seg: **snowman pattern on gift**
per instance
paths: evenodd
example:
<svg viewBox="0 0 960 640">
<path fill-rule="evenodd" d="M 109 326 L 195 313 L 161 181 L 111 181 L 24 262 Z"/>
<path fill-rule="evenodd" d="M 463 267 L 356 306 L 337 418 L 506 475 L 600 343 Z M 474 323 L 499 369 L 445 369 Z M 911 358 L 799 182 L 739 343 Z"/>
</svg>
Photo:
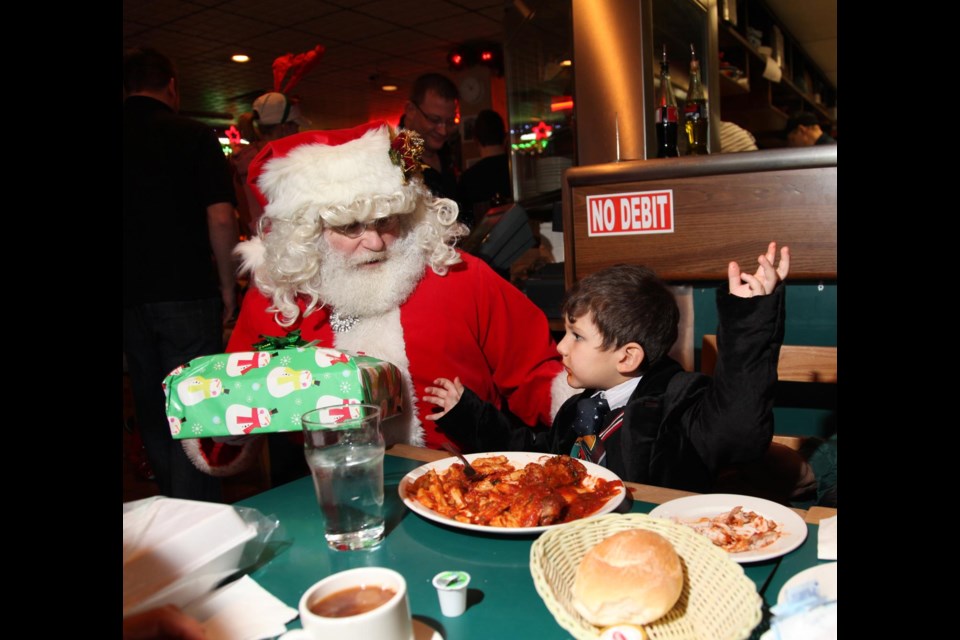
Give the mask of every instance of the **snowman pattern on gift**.
<svg viewBox="0 0 960 640">
<path fill-rule="evenodd" d="M 165 399 L 169 399 L 169 389 L 166 380 L 171 379 L 179 375 L 189 366 L 189 362 L 178 366 L 168 373 L 165 379 L 161 384 Z"/>
<path fill-rule="evenodd" d="M 337 365 L 343 365 L 339 371 L 331 372 L 325 372 L 320 375 L 328 383 L 336 378 L 332 376 L 340 375 L 346 380 L 359 380 L 362 384 L 362 380 L 359 376 L 359 369 L 354 363 L 351 367 L 352 359 L 350 355 L 335 349 L 325 348 L 317 348 L 314 354 L 314 358 L 317 366 L 323 369 L 335 367 Z M 346 382 L 340 385 L 342 393 L 346 393 L 348 389 L 355 385 Z M 323 383 L 317 382 L 318 386 Z M 340 398 L 335 398 L 338 402 Z"/>
<path fill-rule="evenodd" d="M 251 407 L 240 404 L 231 404 L 226 411 L 226 424 L 231 435 L 248 435 L 256 429 L 261 429 L 270 425 L 272 415 L 277 414 L 277 408 L 270 409 L 259 407 Z"/>
<path fill-rule="evenodd" d="M 314 383 L 312 373 L 308 370 L 296 370 L 289 367 L 276 367 L 269 372 L 266 379 L 268 392 L 275 398 L 279 398 L 284 397 L 296 391 L 301 391 L 310 388 Z"/>
<path fill-rule="evenodd" d="M 229 355 L 226 366 L 226 372 L 228 376 L 234 377 L 244 375 L 255 369 L 264 368 L 270 363 L 271 357 L 276 355 L 276 353 L 272 354 L 262 351 L 257 352 L 237 352 Z"/>
<path fill-rule="evenodd" d="M 317 365 L 324 368 L 339 364 L 348 364 L 350 361 L 349 357 L 344 353 L 334 349 L 324 348 L 317 348 L 315 352 L 315 360 Z"/>
<path fill-rule="evenodd" d="M 321 419 L 325 422 L 330 422 L 339 423 L 360 417 L 360 400 L 355 398 L 342 398 L 337 396 L 325 395 L 317 399 L 315 409 L 322 409 L 327 408 L 321 415 Z"/>
<path fill-rule="evenodd" d="M 191 376 L 177 384 L 177 394 L 181 402 L 186 406 L 196 405 L 204 400 L 217 397 L 229 393 L 229 389 L 224 389 L 222 381 L 218 378 L 206 378 L 202 376 Z"/>
<path fill-rule="evenodd" d="M 173 416 L 168 416 L 168 422 L 169 426 L 172 436 L 178 436 L 182 428 L 182 423 L 186 416 L 180 418 Z"/>
</svg>

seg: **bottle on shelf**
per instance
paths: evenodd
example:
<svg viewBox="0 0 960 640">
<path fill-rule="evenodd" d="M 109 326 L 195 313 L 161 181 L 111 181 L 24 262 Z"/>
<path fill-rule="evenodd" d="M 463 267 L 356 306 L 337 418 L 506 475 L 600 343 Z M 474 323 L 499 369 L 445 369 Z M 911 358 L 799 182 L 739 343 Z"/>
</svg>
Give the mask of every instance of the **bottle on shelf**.
<svg viewBox="0 0 960 640">
<path fill-rule="evenodd" d="M 657 158 L 675 157 L 679 155 L 677 147 L 678 123 L 678 108 L 671 81 L 668 64 L 666 44 L 663 48 L 660 75 L 660 90 L 655 115 L 655 124 L 657 140 Z"/>
<path fill-rule="evenodd" d="M 690 77 L 690 82 L 684 107 L 684 126 L 688 142 L 687 155 L 703 155 L 708 154 L 709 126 L 709 116 L 705 91 L 701 79 L 700 68 L 693 43 L 691 44 Z"/>
</svg>

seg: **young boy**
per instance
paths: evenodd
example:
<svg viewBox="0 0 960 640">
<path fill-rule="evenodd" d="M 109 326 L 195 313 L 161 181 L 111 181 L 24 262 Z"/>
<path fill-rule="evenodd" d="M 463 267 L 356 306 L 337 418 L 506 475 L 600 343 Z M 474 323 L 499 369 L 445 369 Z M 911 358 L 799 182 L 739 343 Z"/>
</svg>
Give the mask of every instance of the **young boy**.
<svg viewBox="0 0 960 640">
<path fill-rule="evenodd" d="M 558 346 L 571 386 L 585 390 L 567 401 L 558 411 L 551 429 L 535 429 L 511 422 L 509 415 L 482 401 L 456 379 L 438 378 L 423 398 L 444 410 L 427 417 L 467 451 L 525 450 L 568 454 L 603 464 L 624 480 L 694 491 L 709 491 L 719 468 L 759 459 L 769 447 L 773 433 L 773 395 L 784 322 L 784 293 L 778 285 L 789 274 L 789 248 L 783 247 L 776 267 L 776 243 L 771 241 L 754 275 L 742 273 L 736 261 L 728 265 L 729 292 L 717 291 L 719 360 L 714 378 L 687 371 L 666 355 L 677 339 L 679 312 L 673 295 L 648 267 L 617 265 L 583 278 L 570 292 L 563 306 L 566 334 Z"/>
</svg>

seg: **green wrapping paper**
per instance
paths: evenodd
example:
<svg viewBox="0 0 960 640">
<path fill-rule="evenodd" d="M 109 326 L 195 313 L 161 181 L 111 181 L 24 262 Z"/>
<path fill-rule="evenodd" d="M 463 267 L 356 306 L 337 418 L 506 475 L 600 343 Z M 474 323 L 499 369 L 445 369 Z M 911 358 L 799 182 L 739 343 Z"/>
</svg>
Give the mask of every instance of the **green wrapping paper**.
<svg viewBox="0 0 960 640">
<path fill-rule="evenodd" d="M 266 350 L 218 354 L 198 357 L 172 371 L 165 379 L 166 410 L 172 436 L 176 439 L 301 431 L 300 417 L 303 413 L 326 405 L 366 403 L 380 406 L 382 419 L 400 413 L 402 408 L 400 371 L 394 365 L 371 357 L 308 345 L 290 347 L 275 341 L 255 345 Z"/>
</svg>

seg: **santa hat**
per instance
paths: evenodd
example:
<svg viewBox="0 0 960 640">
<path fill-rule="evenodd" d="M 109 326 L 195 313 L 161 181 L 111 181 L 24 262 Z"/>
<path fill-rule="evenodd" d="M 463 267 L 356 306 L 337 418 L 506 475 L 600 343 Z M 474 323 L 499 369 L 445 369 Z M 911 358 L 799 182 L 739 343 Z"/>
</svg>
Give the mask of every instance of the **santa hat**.
<svg viewBox="0 0 960 640">
<path fill-rule="evenodd" d="M 273 141 L 262 150 L 250 164 L 248 180 L 255 194 L 264 206 L 264 216 L 276 220 L 293 220 L 295 216 L 317 212 L 324 222 L 335 226 L 396 213 L 410 212 L 409 206 L 418 193 L 414 184 L 408 180 L 419 172 L 423 142 L 415 132 L 403 131 L 394 136 L 387 122 L 375 121 L 349 129 L 324 131 L 311 130 Z M 381 201 L 382 207 L 361 206 L 354 212 L 349 211 L 357 202 Z M 391 200 L 397 203 L 396 211 L 390 204 Z"/>
</svg>

